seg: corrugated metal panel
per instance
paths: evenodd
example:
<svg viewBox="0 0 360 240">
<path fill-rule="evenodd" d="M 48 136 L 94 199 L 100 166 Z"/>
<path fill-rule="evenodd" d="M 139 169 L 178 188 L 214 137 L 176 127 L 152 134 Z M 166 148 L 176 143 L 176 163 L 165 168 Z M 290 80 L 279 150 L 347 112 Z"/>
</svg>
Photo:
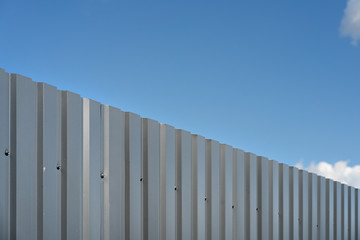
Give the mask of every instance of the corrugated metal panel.
<svg viewBox="0 0 360 240">
<path fill-rule="evenodd" d="M 125 176 L 125 220 L 125 239 L 137 239 L 141 240 L 143 238 L 142 225 L 143 210 L 142 207 L 142 185 L 143 181 L 142 156 L 142 125 L 140 116 L 132 113 L 126 112 L 125 115 Z"/>
<path fill-rule="evenodd" d="M 221 158 L 222 164 L 224 164 L 222 173 L 222 188 L 224 191 L 222 194 L 223 197 L 222 202 L 225 202 L 222 205 L 224 218 L 223 225 L 223 233 L 224 239 L 229 240 L 233 239 L 233 215 L 234 211 L 233 194 L 233 170 L 234 166 L 233 151 L 232 147 L 225 145 L 221 145 Z"/>
<path fill-rule="evenodd" d="M 0 156 L 0 239 L 85 239 L 100 239 L 104 240 L 121 239 L 149 240 L 162 239 L 198 239 L 221 240 L 225 239 L 274 240 L 283 239 L 306 240 L 310 239 L 359 240 L 359 190 L 296 168 L 250 153 L 232 147 L 155 121 L 83 98 L 71 92 L 61 91 L 50 85 L 34 82 L 30 79 L 16 74 L 9 74 L 0 68 L 0 149 L 4 152 Z"/>
<path fill-rule="evenodd" d="M 160 132 L 161 130 L 160 136 L 161 142 L 160 147 L 161 151 L 160 155 L 161 169 L 160 181 L 161 185 L 161 197 L 160 201 L 161 211 L 161 239 L 176 239 L 176 195 L 177 191 L 176 182 L 176 170 L 175 135 L 175 130 L 173 127 L 166 125 L 161 125 Z"/>
<path fill-rule="evenodd" d="M 326 239 L 330 240 L 334 240 L 334 231 L 335 227 L 334 214 L 335 207 L 334 202 L 335 204 L 334 197 L 334 184 L 333 180 L 327 179 L 326 180 Z"/>
<path fill-rule="evenodd" d="M 351 187 L 348 188 L 349 192 L 349 198 L 348 217 L 348 238 L 351 240 L 355 240 L 355 202 L 355 188 Z"/>
<path fill-rule="evenodd" d="M 269 202 L 270 214 L 269 235 L 269 239 L 271 240 L 275 240 L 279 239 L 279 186 L 279 163 L 273 160 L 270 160 L 269 165 Z"/>
<path fill-rule="evenodd" d="M 143 188 L 143 203 L 144 215 L 143 219 L 144 233 L 144 239 L 148 239 L 151 240 L 160 238 L 160 124 L 153 120 L 147 119 L 143 119 L 143 169 L 144 173 Z"/>
<path fill-rule="evenodd" d="M 256 155 L 248 152 L 245 155 L 245 174 L 246 190 L 245 194 L 246 202 L 246 231 L 246 239 L 257 239 L 259 231 L 258 228 L 258 212 L 259 208 L 257 195 L 258 191 L 257 190 L 257 166 Z"/>
<path fill-rule="evenodd" d="M 348 215 L 349 211 L 348 209 L 349 205 L 348 194 L 348 186 L 344 184 L 341 185 L 342 195 L 342 213 L 341 217 L 342 223 L 342 235 L 343 239 L 348 239 L 348 231 L 349 227 L 348 222 Z"/>
<path fill-rule="evenodd" d="M 290 214 L 290 239 L 297 240 L 299 239 L 299 172 L 298 168 L 290 167 L 290 197 L 290 204 L 289 208 Z"/>
<path fill-rule="evenodd" d="M 285 240 L 290 238 L 290 215 L 289 208 L 290 198 L 290 194 L 289 187 L 290 189 L 289 180 L 289 166 L 285 164 L 279 164 L 279 217 L 280 236 L 279 240 Z"/>
<path fill-rule="evenodd" d="M 206 200 L 205 202 L 206 196 L 206 170 L 205 147 L 205 138 L 197 135 L 193 135 L 192 138 L 193 169 L 195 178 L 194 177 L 193 200 L 194 206 L 193 208 L 195 216 L 194 230 L 194 234 L 193 238 L 200 240 L 206 240 Z"/>
<path fill-rule="evenodd" d="M 220 240 L 221 229 L 220 222 L 220 190 L 221 192 L 220 185 L 220 172 L 221 168 L 220 159 L 220 145 L 217 141 L 209 140 L 208 139 L 206 147 L 206 156 L 208 164 L 210 164 L 210 177 L 209 175 L 210 182 L 208 182 L 210 185 L 210 192 L 206 195 L 210 197 L 207 199 L 210 206 L 210 232 L 212 240 Z"/>
<path fill-rule="evenodd" d="M 1 192 L 0 201 L 0 239 L 9 240 L 10 238 L 10 155 L 12 155 L 12 151 L 10 151 L 10 87 L 10 83 L 9 74 L 2 69 L 0 69 L 0 132 L 0 194 Z"/>
<path fill-rule="evenodd" d="M 299 200 L 300 209 L 299 207 L 300 213 L 300 240 L 308 240 L 309 230 L 308 224 L 309 220 L 309 191 L 308 193 L 309 183 L 308 172 L 304 171 L 305 170 L 300 170 L 299 173 L 299 192 L 300 202 Z"/>
<path fill-rule="evenodd" d="M 243 150 L 234 149 L 234 196 L 234 203 L 235 207 L 234 224 L 235 234 L 234 239 L 245 239 L 245 206 L 246 208 L 245 201 L 245 155 Z"/>
<path fill-rule="evenodd" d="M 19 239 L 37 239 L 42 228 L 38 224 L 38 207 L 42 208 L 42 201 L 38 197 L 38 191 L 42 193 L 42 187 L 38 188 L 38 167 L 37 163 L 38 133 L 37 114 L 38 110 L 37 101 L 37 84 L 28 78 L 16 74 L 12 74 L 11 79 L 11 84 L 12 92 L 11 101 L 12 109 L 11 124 L 14 124 L 11 135 L 12 135 L 11 147 L 13 154 L 11 157 L 11 162 L 14 162 L 14 172 L 16 176 L 14 180 L 14 187 L 16 194 L 15 202 L 16 206 L 14 212 L 11 212 L 11 216 L 15 218 L 16 229 L 13 236 Z M 73 185 L 81 184 L 81 180 L 80 180 Z M 76 210 L 80 211 L 79 205 Z M 39 207 L 37 202 L 40 201 Z"/>
<path fill-rule="evenodd" d="M 38 126 L 39 130 L 38 141 L 39 144 L 38 149 L 38 159 L 40 168 L 37 168 L 43 173 L 39 180 L 43 183 L 43 192 L 42 196 L 43 202 L 43 234 L 43 239 L 61 239 L 61 99 L 60 92 L 54 87 L 44 84 L 39 84 L 38 86 L 39 96 L 38 101 L 39 115 Z"/>
<path fill-rule="evenodd" d="M 177 130 L 177 142 L 176 144 L 177 160 L 179 168 L 177 169 L 178 179 L 177 190 L 179 198 L 177 209 L 179 210 L 179 220 L 178 239 L 191 239 L 193 235 L 192 233 L 194 217 L 192 213 L 192 190 L 194 177 L 192 173 L 192 153 L 191 134 L 183 130 Z"/>
<path fill-rule="evenodd" d="M 324 177 L 318 176 L 318 225 L 317 223 L 318 231 L 318 235 L 317 239 L 322 240 L 326 240 L 326 180 Z"/>
<path fill-rule="evenodd" d="M 335 215 L 334 217 L 336 225 L 334 229 L 334 235 L 336 240 L 341 240 L 342 238 L 342 201 L 343 203 L 342 198 L 341 183 L 337 182 L 335 182 L 334 187 L 334 193 L 335 193 L 334 197 L 335 201 Z"/>
<path fill-rule="evenodd" d="M 258 171 L 258 204 L 260 207 L 258 212 L 260 217 L 259 222 L 259 237 L 264 240 L 269 239 L 269 166 L 269 161 L 267 158 L 263 157 L 257 157 Z"/>
</svg>

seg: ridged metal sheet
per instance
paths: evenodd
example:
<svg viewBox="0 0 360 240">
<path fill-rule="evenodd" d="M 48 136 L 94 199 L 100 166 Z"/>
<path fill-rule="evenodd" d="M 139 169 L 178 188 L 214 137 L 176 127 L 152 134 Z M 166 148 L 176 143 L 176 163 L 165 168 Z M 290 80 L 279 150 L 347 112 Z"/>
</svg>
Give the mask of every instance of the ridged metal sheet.
<svg viewBox="0 0 360 240">
<path fill-rule="evenodd" d="M 21 75 L 7 73 L 0 69 L 0 165 L 0 239 L 58 239 L 98 239 L 105 240 L 120 239 L 149 240 L 164 239 L 221 240 L 225 239 L 268 240 L 290 239 L 297 240 L 359 240 L 360 191 L 341 183 L 238 149 L 170 126 L 81 97 L 74 93 L 59 90 L 45 83 L 37 83 Z"/>
<path fill-rule="evenodd" d="M 0 194 L 0 239 L 9 240 L 10 238 L 10 155 L 13 153 L 10 150 L 10 83 L 9 74 L 2 69 L 0 69 L 0 132 Z"/>
</svg>

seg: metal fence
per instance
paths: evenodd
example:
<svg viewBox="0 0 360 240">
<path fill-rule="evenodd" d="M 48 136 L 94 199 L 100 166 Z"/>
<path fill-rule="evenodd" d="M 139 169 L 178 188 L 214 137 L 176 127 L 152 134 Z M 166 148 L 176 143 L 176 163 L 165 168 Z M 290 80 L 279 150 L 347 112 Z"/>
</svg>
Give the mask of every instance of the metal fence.
<svg viewBox="0 0 360 240">
<path fill-rule="evenodd" d="M 188 132 L 105 105 L 66 91 L 61 91 L 44 83 L 37 83 L 18 74 L 9 74 L 0 68 L 0 150 L 4 152 L 0 156 L 0 239 L 44 239 L 59 240 L 116 239 L 147 240 L 160 239 L 259 240 L 299 240 L 360 240 L 359 225 L 359 190 L 354 188 L 278 162 L 222 144 Z"/>
</svg>

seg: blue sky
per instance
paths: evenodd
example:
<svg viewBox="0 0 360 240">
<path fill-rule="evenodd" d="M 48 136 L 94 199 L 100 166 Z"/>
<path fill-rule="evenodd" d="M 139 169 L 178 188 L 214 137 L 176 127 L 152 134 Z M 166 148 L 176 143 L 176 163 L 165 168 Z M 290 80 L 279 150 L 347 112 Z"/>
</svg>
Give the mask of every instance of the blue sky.
<svg viewBox="0 0 360 240">
<path fill-rule="evenodd" d="M 340 30 L 347 2 L 338 0 L 318 1 L 264 1 L 126 1 L 104 0 L 70 1 L 30 1 L 0 0 L 0 66 L 10 72 L 16 72 L 56 86 L 60 89 L 73 91 L 89 98 L 169 124 L 272 159 L 292 165 L 302 161 L 303 165 L 325 161 L 331 164 L 343 160 L 348 161 L 349 166 L 360 164 L 360 93 L 360 48 L 356 46 L 356 30 L 360 30 L 354 25 L 355 33 L 350 29 Z"/>
</svg>

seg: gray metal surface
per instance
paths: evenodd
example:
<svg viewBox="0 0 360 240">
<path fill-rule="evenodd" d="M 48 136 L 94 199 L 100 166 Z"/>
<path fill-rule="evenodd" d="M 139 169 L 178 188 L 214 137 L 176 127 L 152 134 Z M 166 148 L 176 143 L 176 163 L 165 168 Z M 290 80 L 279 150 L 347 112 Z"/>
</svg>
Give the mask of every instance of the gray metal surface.
<svg viewBox="0 0 360 240">
<path fill-rule="evenodd" d="M 270 212 L 269 205 L 269 169 L 268 164 L 269 166 L 269 161 L 267 158 L 263 157 L 257 157 L 258 169 L 258 200 L 260 208 L 258 209 L 260 219 L 258 219 L 260 227 L 260 231 L 259 235 L 260 239 L 266 240 L 269 239 L 269 210 Z"/>
<path fill-rule="evenodd" d="M 142 161 L 142 125 L 140 116 L 132 113 L 126 112 L 125 115 L 125 175 L 125 224 L 125 239 L 137 239 L 139 240 L 143 238 L 142 233 L 142 186 L 143 182 Z"/>
<path fill-rule="evenodd" d="M 37 101 L 37 84 L 28 78 L 13 73 L 11 77 L 12 91 L 12 104 L 14 115 L 11 119 L 12 124 L 16 121 L 12 135 L 13 139 L 11 148 L 17 150 L 11 157 L 11 161 L 16 161 L 14 168 L 16 173 L 15 182 L 16 195 L 15 202 L 16 208 L 15 212 L 10 213 L 15 219 L 16 225 L 16 229 L 13 236 L 19 239 L 37 239 L 42 228 L 38 224 L 38 190 L 42 192 L 42 189 L 38 189 L 37 179 L 38 175 L 37 156 L 37 149 L 38 145 L 37 136 L 38 132 L 37 115 L 38 110 Z"/>
<path fill-rule="evenodd" d="M 305 170 L 300 170 L 299 173 L 299 205 L 300 215 L 299 213 L 300 219 L 300 225 L 299 223 L 300 229 L 300 240 L 308 240 L 309 230 L 308 224 L 309 220 L 309 201 L 308 182 L 309 184 L 308 172 L 304 171 Z"/>
<path fill-rule="evenodd" d="M 143 119 L 143 174 L 144 178 L 143 183 L 144 188 L 143 191 L 143 223 L 144 239 L 147 239 L 151 240 L 160 238 L 160 124 L 154 120 L 148 119 Z"/>
<path fill-rule="evenodd" d="M 291 167 L 290 168 L 289 176 L 290 180 L 289 182 L 290 186 L 289 212 L 290 214 L 290 229 L 289 235 L 290 233 L 290 239 L 297 240 L 299 239 L 299 187 L 299 171 L 297 168 Z"/>
<path fill-rule="evenodd" d="M 326 217 L 325 215 L 326 221 L 326 239 L 331 240 L 335 239 L 334 238 L 334 228 L 335 224 L 334 217 L 334 181 L 329 179 L 326 179 Z"/>
<path fill-rule="evenodd" d="M 10 150 L 10 87 L 10 83 L 9 74 L 2 69 L 0 69 L 0 135 L 0 195 L 0 239 L 6 240 L 10 239 L 10 154 L 13 154 Z"/>
<path fill-rule="evenodd" d="M 326 180 L 324 177 L 318 176 L 318 204 L 317 202 L 318 208 L 318 226 L 317 224 L 318 230 L 318 234 L 317 239 L 322 240 L 326 240 Z"/>
<path fill-rule="evenodd" d="M 192 135 L 192 141 L 193 157 L 192 155 L 193 163 L 193 168 L 195 179 L 194 178 L 193 199 L 194 207 L 193 207 L 195 215 L 194 230 L 193 229 L 194 234 L 193 239 L 204 240 L 206 239 L 206 200 L 205 202 L 206 194 L 206 167 L 205 144 L 206 146 L 205 138 L 197 135 Z"/>
<path fill-rule="evenodd" d="M 161 239 L 167 239 L 171 240 L 176 239 L 176 213 L 177 215 L 176 206 L 176 196 L 177 192 L 176 181 L 176 154 L 175 149 L 176 143 L 175 130 L 173 127 L 163 124 L 162 124 L 160 128 L 160 139 L 161 143 L 160 146 L 161 152 L 160 150 L 161 173 L 160 177 L 161 187 L 161 197 L 160 201 L 161 211 L 161 227 L 160 225 L 161 233 Z"/>
<path fill-rule="evenodd" d="M 220 240 L 221 229 L 220 218 L 220 196 L 220 172 L 221 168 L 220 161 L 220 144 L 216 141 L 212 140 L 208 140 L 206 147 L 206 155 L 207 161 L 210 166 L 210 177 L 209 175 L 210 180 L 209 185 L 210 183 L 210 192 L 206 195 L 209 196 L 207 200 L 210 207 L 209 211 L 210 211 L 210 235 L 208 239 L 216 240 Z"/>
<path fill-rule="evenodd" d="M 259 230 L 258 227 L 258 218 L 259 220 L 258 214 L 259 208 L 257 194 L 258 193 L 257 188 L 257 166 L 256 155 L 251 153 L 246 152 L 245 155 L 245 175 L 246 189 L 245 193 L 246 203 L 246 230 L 245 228 L 246 235 L 246 239 L 258 239 Z"/>
<path fill-rule="evenodd" d="M 245 239 L 245 206 L 246 208 L 245 201 L 245 155 L 244 151 L 238 149 L 234 149 L 234 191 L 233 193 L 235 209 L 234 225 L 235 233 L 234 239 Z"/>
<path fill-rule="evenodd" d="M 233 240 L 237 239 L 252 240 L 323 240 L 360 240 L 359 226 L 360 222 L 360 191 L 344 184 L 244 151 L 152 120 L 83 98 L 76 94 L 60 90 L 44 83 L 37 83 L 21 75 L 7 73 L 0 68 L 0 239 L 8 240 L 13 239 L 65 240 L 70 239 L 133 240 L 199 240 Z"/>
<path fill-rule="evenodd" d="M 279 186 L 279 163 L 273 160 L 270 160 L 269 165 L 269 206 L 270 210 L 269 235 L 269 239 L 271 240 L 275 239 L 279 239 Z"/>
<path fill-rule="evenodd" d="M 39 154 L 38 158 L 40 170 L 43 171 L 42 178 L 39 179 L 43 186 L 42 198 L 43 200 L 43 211 L 42 215 L 43 229 L 43 239 L 52 239 L 57 240 L 61 239 L 61 170 L 60 172 L 61 164 L 61 99 L 60 92 L 55 87 L 45 84 L 38 84 L 39 98 L 38 97 L 39 117 L 38 154 Z"/>
<path fill-rule="evenodd" d="M 224 193 L 222 194 L 223 198 L 224 205 L 222 205 L 224 217 L 223 226 L 224 235 L 223 233 L 223 239 L 229 240 L 233 239 L 233 220 L 234 208 L 235 208 L 233 200 L 233 168 L 234 168 L 233 149 L 228 145 L 221 145 L 221 158 L 224 165 L 224 171 L 221 173 L 224 175 L 222 180 L 224 185 L 223 189 Z"/>
<path fill-rule="evenodd" d="M 290 238 L 290 214 L 289 209 L 290 199 L 289 170 L 289 166 L 281 163 L 279 166 L 279 196 L 280 194 L 279 201 L 279 219 L 280 235 L 279 239 L 281 240 L 285 240 Z"/>
<path fill-rule="evenodd" d="M 342 238 L 342 208 L 343 204 L 342 197 L 341 183 L 337 182 L 335 182 L 334 188 L 335 208 L 335 212 L 334 221 L 335 219 L 334 235 L 336 240 L 341 240 Z"/>
<path fill-rule="evenodd" d="M 183 130 L 177 130 L 177 140 L 176 144 L 177 160 L 179 168 L 177 170 L 178 177 L 177 192 L 180 197 L 178 203 L 177 209 L 178 209 L 180 213 L 178 218 L 180 222 L 181 226 L 178 232 L 178 238 L 183 239 L 192 239 L 193 232 L 192 234 L 193 227 L 194 217 L 192 213 L 192 189 L 194 182 L 194 178 L 192 168 L 192 153 L 191 134 Z"/>
</svg>

